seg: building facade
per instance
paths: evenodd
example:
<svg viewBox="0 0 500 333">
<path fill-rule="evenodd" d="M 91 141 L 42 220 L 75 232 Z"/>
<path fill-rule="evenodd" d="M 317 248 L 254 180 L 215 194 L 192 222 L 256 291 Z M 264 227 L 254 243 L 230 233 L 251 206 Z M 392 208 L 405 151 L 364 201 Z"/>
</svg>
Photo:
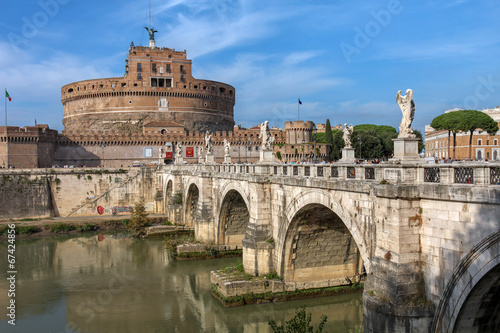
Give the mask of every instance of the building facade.
<svg viewBox="0 0 500 333">
<path fill-rule="evenodd" d="M 186 57 L 186 51 L 178 51 L 168 48 L 147 47 L 131 45 L 126 59 L 124 77 L 85 80 L 63 86 L 61 92 L 64 109 L 63 123 L 65 127 L 63 134 L 69 137 L 77 137 L 83 133 L 102 135 L 109 133 L 142 133 L 144 126 L 151 122 L 173 121 L 182 125 L 189 131 L 232 131 L 234 124 L 235 88 L 225 83 L 206 80 L 198 80 L 192 76 L 192 62 Z"/>
<path fill-rule="evenodd" d="M 57 131 L 49 129 L 48 125 L 38 125 L 34 126 L 27 126 L 22 128 L 14 126 L 0 126 L 0 168 L 7 168 L 11 167 L 20 168 L 51 167 L 54 161 L 54 154 L 55 144 L 58 135 Z"/>
<path fill-rule="evenodd" d="M 459 132 L 456 136 L 456 147 L 453 146 L 453 134 L 451 134 L 448 144 L 448 131 L 444 130 L 438 131 L 434 130 L 430 125 L 425 125 L 425 157 L 433 157 L 437 159 L 450 158 L 458 160 L 469 160 L 469 146 L 470 132 L 463 133 Z M 471 159 L 476 160 L 500 160 L 500 131 L 491 136 L 486 132 L 476 130 L 473 134 L 473 139 L 471 147 Z M 481 111 L 487 114 L 500 125 L 500 105 L 492 109 L 485 109 Z M 456 110 L 449 110 L 448 112 L 458 111 Z M 455 147 L 455 155 L 452 154 Z"/>
</svg>

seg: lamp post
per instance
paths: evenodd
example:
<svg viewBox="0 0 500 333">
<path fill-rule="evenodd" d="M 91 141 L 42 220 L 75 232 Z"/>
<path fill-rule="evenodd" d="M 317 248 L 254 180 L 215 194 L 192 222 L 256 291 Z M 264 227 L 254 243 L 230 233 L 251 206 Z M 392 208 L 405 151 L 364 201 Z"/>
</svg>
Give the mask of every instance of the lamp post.
<svg viewBox="0 0 500 333">
<path fill-rule="evenodd" d="M 240 150 L 241 146 L 241 138 L 239 138 L 238 141 L 238 164 L 241 164 L 240 154 L 241 148 Z"/>
<path fill-rule="evenodd" d="M 100 146 L 102 150 L 102 167 L 104 167 L 104 159 L 105 161 L 104 148 L 106 147 L 103 137 L 101 137 L 101 144 Z"/>
<path fill-rule="evenodd" d="M 362 140 L 360 136 L 358 136 L 358 141 L 360 149 L 360 155 L 359 157 L 361 160 L 362 156 Z"/>
<path fill-rule="evenodd" d="M 302 160 L 303 164 L 305 162 L 305 158 L 304 153 L 305 149 L 304 144 L 305 146 L 305 140 L 303 137 L 302 142 L 302 148 L 303 152 L 302 156 Z"/>
<path fill-rule="evenodd" d="M 247 153 L 249 146 L 250 148 L 250 144 L 251 142 L 249 137 L 248 139 L 248 143 L 246 147 L 245 148 L 245 164 L 248 164 Z"/>
<path fill-rule="evenodd" d="M 317 164 L 318 162 L 317 158 L 316 145 L 316 137 L 317 129 L 315 124 L 314 123 L 312 132 L 314 141 L 314 151 L 313 164 Z"/>
</svg>

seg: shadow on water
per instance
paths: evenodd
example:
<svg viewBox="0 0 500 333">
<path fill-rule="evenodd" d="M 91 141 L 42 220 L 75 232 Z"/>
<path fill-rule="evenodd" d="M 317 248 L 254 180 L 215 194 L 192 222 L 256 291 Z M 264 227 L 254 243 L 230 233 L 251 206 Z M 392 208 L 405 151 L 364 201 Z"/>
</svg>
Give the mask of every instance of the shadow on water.
<svg viewBox="0 0 500 333">
<path fill-rule="evenodd" d="M 234 265 L 241 259 L 231 258 L 200 261 L 177 261 L 167 254 L 161 241 L 126 238 L 122 236 L 102 236 L 97 236 L 62 239 L 42 239 L 35 242 L 24 242 L 17 245 L 16 325 L 11 327 L 6 320 L 0 321 L 0 331 L 5 332 L 155 332 L 159 331 L 178 332 L 271 332 L 267 322 L 272 319 L 278 322 L 289 320 L 302 305 L 306 305 L 307 311 L 312 313 L 313 322 L 317 325 L 322 314 L 329 316 L 325 332 L 349 332 L 362 322 L 362 294 L 354 294 L 279 303 L 248 305 L 241 307 L 225 308 L 211 295 L 209 283 L 210 271 Z M 0 298 L 2 306 L 8 303 L 7 292 L 6 269 L 0 275 Z M 6 255 L 0 257 L 0 267 L 7 267 Z"/>
</svg>

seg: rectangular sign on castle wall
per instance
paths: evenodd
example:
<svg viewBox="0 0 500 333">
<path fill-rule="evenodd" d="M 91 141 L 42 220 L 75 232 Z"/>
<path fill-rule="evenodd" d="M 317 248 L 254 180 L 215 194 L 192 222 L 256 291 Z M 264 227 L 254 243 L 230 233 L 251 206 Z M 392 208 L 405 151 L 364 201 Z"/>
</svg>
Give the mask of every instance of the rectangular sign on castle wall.
<svg viewBox="0 0 500 333">
<path fill-rule="evenodd" d="M 194 157 L 194 147 L 186 147 L 186 157 Z"/>
</svg>

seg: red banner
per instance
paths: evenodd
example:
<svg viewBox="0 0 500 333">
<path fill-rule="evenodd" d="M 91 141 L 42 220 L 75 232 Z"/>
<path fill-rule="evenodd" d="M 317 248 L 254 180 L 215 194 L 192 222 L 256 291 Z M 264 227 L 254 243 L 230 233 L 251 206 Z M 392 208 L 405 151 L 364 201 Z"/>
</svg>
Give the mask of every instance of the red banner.
<svg viewBox="0 0 500 333">
<path fill-rule="evenodd" d="M 172 159 L 172 152 L 166 152 L 166 157 L 164 158 L 168 159 Z"/>
<path fill-rule="evenodd" d="M 186 157 L 194 157 L 194 147 L 186 147 Z"/>
</svg>

